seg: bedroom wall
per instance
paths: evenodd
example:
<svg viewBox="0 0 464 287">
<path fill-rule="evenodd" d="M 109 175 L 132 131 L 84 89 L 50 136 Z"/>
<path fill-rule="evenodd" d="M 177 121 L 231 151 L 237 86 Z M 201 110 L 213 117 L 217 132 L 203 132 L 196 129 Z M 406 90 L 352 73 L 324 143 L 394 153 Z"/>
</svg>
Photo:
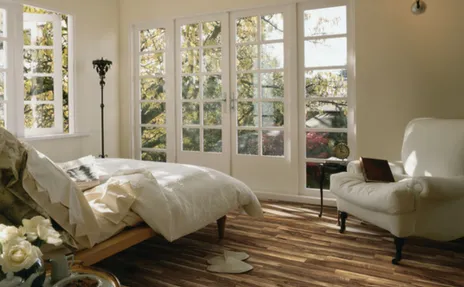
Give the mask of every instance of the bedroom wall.
<svg viewBox="0 0 464 287">
<path fill-rule="evenodd" d="M 355 38 L 357 58 L 356 96 L 357 106 L 357 147 L 358 155 L 388 158 L 392 160 L 399 160 L 404 128 L 408 121 L 416 117 L 435 117 L 458 118 L 464 117 L 462 109 L 464 97 L 461 92 L 461 65 L 464 61 L 464 24 L 461 14 L 464 9 L 464 0 L 426 0 L 429 10 L 422 16 L 413 16 L 410 11 L 412 1 L 398 0 L 355 0 Z M 121 76 L 121 156 L 130 157 L 130 91 L 129 42 L 129 29 L 131 24 L 163 19 L 212 13 L 238 9 L 244 9 L 266 5 L 294 3 L 294 0 L 237 0 L 233 1 L 203 0 L 192 1 L 188 0 L 165 1 L 157 0 L 120 0 L 121 8 L 120 20 Z"/>
<path fill-rule="evenodd" d="M 107 84 L 105 88 L 105 153 L 112 157 L 118 157 L 120 148 L 119 119 L 119 61 L 119 2 L 115 0 L 81 0 L 77 1 L 67 0 L 29 0 L 22 3 L 72 15 L 74 19 L 75 41 L 75 81 L 76 92 L 74 96 L 76 116 L 76 131 L 84 136 L 49 140 L 31 141 L 30 143 L 56 161 L 64 161 L 91 154 L 96 155 L 100 154 L 100 89 L 98 75 L 92 65 L 92 61 L 98 58 L 104 57 L 113 61 L 113 66 L 107 75 Z"/>
</svg>

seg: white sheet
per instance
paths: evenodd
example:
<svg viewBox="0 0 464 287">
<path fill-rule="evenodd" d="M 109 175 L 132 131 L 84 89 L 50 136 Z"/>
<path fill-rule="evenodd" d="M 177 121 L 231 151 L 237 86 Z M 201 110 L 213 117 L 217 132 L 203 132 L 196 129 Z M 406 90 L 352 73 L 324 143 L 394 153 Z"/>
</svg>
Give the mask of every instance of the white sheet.
<svg viewBox="0 0 464 287">
<path fill-rule="evenodd" d="M 97 165 L 103 174 L 107 174 L 107 178 L 119 171 L 126 170 L 131 174 L 135 170 L 149 170 L 153 176 L 155 180 L 148 185 L 143 184 L 140 193 L 130 208 L 146 221 L 145 222 L 157 232 L 161 234 L 169 241 L 173 241 L 183 236 L 196 231 L 215 221 L 234 209 L 241 208 L 251 216 L 262 217 L 262 212 L 260 203 L 252 191 L 243 183 L 223 173 L 207 168 L 189 165 L 138 161 L 126 159 L 97 159 Z M 134 181 L 129 179 L 133 185 L 139 185 L 141 181 Z"/>
</svg>

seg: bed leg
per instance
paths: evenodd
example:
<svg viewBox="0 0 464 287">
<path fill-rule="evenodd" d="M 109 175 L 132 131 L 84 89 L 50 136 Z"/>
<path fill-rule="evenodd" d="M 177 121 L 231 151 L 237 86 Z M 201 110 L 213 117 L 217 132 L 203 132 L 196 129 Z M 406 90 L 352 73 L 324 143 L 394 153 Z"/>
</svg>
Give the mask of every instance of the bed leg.
<svg viewBox="0 0 464 287">
<path fill-rule="evenodd" d="M 220 240 L 224 238 L 226 223 L 227 216 L 224 216 L 217 220 L 218 231 L 218 235 Z"/>
</svg>

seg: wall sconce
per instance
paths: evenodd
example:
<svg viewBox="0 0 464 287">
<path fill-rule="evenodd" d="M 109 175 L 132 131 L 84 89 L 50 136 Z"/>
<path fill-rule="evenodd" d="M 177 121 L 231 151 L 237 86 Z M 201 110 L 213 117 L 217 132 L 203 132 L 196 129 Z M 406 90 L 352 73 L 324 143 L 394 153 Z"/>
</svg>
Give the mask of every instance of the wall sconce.
<svg viewBox="0 0 464 287">
<path fill-rule="evenodd" d="M 426 10 L 427 6 L 425 2 L 422 0 L 417 0 L 412 4 L 411 11 L 414 15 L 418 15 L 423 14 Z"/>
</svg>

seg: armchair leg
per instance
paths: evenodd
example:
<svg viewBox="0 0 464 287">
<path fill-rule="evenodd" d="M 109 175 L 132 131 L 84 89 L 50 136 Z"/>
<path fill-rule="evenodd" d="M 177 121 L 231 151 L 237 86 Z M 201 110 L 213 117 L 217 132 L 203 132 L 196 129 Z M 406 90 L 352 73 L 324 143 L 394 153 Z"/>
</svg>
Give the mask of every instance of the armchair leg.
<svg viewBox="0 0 464 287">
<path fill-rule="evenodd" d="M 344 232 L 346 228 L 346 219 L 348 218 L 348 214 L 345 212 L 340 212 L 339 215 L 341 220 L 340 229 L 340 233 L 344 233 Z"/>
<path fill-rule="evenodd" d="M 405 238 L 399 238 L 395 236 L 394 238 L 394 242 L 396 247 L 396 251 L 395 258 L 392 259 L 392 264 L 397 265 L 398 265 L 402 258 L 402 250 L 405 243 Z"/>
</svg>

